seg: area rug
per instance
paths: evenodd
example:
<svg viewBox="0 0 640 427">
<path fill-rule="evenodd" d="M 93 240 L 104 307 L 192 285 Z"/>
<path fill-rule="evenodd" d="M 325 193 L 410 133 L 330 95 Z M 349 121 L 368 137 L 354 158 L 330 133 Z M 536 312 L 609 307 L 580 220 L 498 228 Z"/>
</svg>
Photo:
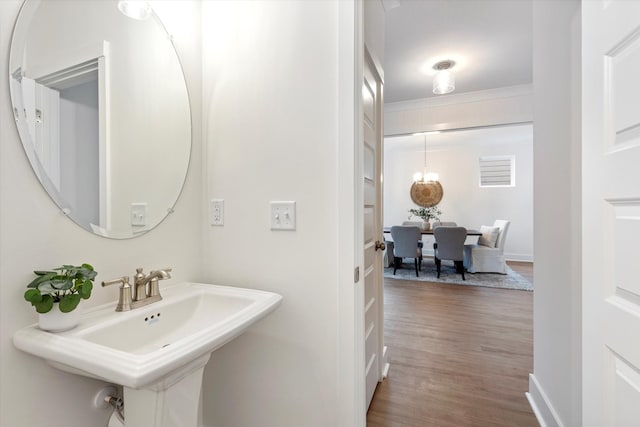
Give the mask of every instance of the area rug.
<svg viewBox="0 0 640 427">
<path fill-rule="evenodd" d="M 393 273 L 393 267 L 384 268 L 384 277 L 394 279 L 419 281 L 460 285 L 475 286 L 533 291 L 533 284 L 507 266 L 507 274 L 503 275 L 494 273 L 465 273 L 466 280 L 463 281 L 461 275 L 456 273 L 454 265 L 443 261 L 440 278 L 437 278 L 437 274 L 436 267 L 432 259 L 423 259 L 422 269 L 419 273 L 419 277 L 416 278 L 413 260 L 407 260 L 397 271 L 395 275 Z"/>
</svg>

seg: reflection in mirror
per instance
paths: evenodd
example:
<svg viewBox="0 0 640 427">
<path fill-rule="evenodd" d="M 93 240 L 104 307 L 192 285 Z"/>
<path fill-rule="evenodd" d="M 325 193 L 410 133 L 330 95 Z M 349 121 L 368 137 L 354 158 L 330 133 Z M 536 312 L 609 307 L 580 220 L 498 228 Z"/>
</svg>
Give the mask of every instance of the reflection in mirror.
<svg viewBox="0 0 640 427">
<path fill-rule="evenodd" d="M 191 119 L 188 95 L 182 69 L 170 37 L 155 14 L 144 20 L 132 19 L 121 13 L 116 0 L 62 0 L 52 1 L 26 0 L 21 10 L 14 30 L 10 58 L 10 88 L 15 121 L 26 153 L 37 177 L 52 199 L 77 224 L 89 231 L 109 238 L 129 238 L 143 233 L 158 225 L 173 209 L 184 184 L 191 150 Z"/>
</svg>

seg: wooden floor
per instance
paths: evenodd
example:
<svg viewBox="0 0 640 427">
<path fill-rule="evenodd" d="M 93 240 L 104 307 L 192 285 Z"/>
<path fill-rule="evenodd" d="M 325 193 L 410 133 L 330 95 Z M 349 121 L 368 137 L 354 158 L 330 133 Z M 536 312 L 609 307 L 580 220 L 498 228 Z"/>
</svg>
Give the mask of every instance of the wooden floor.
<svg viewBox="0 0 640 427">
<path fill-rule="evenodd" d="M 532 321 L 533 309 L 533 292 L 389 279 L 385 279 L 385 344 L 389 347 L 391 367 L 388 378 L 378 385 L 367 415 L 367 427 L 418 426 L 422 427 L 503 426 L 523 427 L 539 426 L 525 397 L 528 386 L 528 374 L 533 371 Z M 533 273 L 531 263 L 510 263 L 511 268 L 530 279 Z"/>
</svg>

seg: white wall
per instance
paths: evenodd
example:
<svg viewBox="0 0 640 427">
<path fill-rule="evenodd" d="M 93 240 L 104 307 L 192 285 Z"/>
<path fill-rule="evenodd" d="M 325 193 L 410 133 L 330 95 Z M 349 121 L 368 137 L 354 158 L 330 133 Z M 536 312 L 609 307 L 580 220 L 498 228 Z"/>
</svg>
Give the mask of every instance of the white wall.
<svg viewBox="0 0 640 427">
<path fill-rule="evenodd" d="M 443 199 L 438 206 L 442 212 L 441 220 L 454 221 L 465 227 L 478 229 L 482 225 L 492 225 L 495 219 L 506 219 L 511 221 L 505 249 L 506 258 L 513 260 L 533 261 L 533 143 L 532 124 L 523 125 L 450 132 L 427 136 L 427 170 L 437 172 L 444 191 Z M 414 172 L 423 171 L 424 157 L 424 136 L 385 137 L 384 190 L 384 224 L 388 227 L 399 224 L 408 219 L 408 209 L 419 207 L 411 201 L 409 190 Z M 516 187 L 479 188 L 478 157 L 493 155 L 515 155 Z M 425 253 L 431 253 L 431 244 L 425 244 Z M 474 243 L 478 238 L 468 238 L 469 243 Z"/>
<path fill-rule="evenodd" d="M 42 189 L 30 167 L 14 126 L 8 91 L 7 62 L 11 30 L 22 1 L 1 1 L 0 6 L 0 59 L 0 124 L 0 248 L 0 425 L 8 427 L 34 426 L 65 427 L 106 426 L 108 412 L 93 410 L 91 406 L 95 392 L 102 386 L 102 382 L 64 373 L 48 366 L 41 360 L 16 350 L 11 343 L 12 334 L 18 329 L 37 321 L 36 313 L 23 299 L 23 293 L 34 269 L 52 268 L 63 263 L 91 262 L 99 273 L 97 280 L 106 280 L 126 274 L 132 275 L 138 265 L 147 269 L 169 266 L 174 268 L 171 282 L 201 279 L 200 224 L 202 219 L 200 210 L 202 193 L 200 156 L 201 150 L 200 129 L 201 57 L 200 40 L 196 37 L 200 27 L 199 4 L 190 2 L 166 3 L 165 7 L 171 14 L 165 21 L 173 31 L 180 55 L 184 62 L 194 115 L 194 152 L 185 189 L 173 214 L 151 233 L 132 240 L 111 240 L 92 235 L 64 217 Z M 91 299 L 82 303 L 88 307 L 117 299 L 116 290 L 98 286 Z M 170 26 L 183 19 L 188 25 Z"/>
<path fill-rule="evenodd" d="M 530 396 L 541 420 L 546 426 L 581 426 L 581 305 L 580 278 L 581 190 L 580 173 L 580 1 L 573 0 L 561 2 L 534 1 L 533 5 L 534 33 L 534 157 L 535 169 L 534 194 L 535 258 L 534 271 L 535 281 L 534 304 L 534 371 L 530 381 Z"/>
<path fill-rule="evenodd" d="M 206 280 L 215 283 L 276 291 L 285 297 L 279 309 L 248 332 L 214 353 L 205 373 L 204 418 L 206 426 L 351 426 L 339 408 L 353 401 L 353 394 L 341 399 L 338 330 L 340 289 L 352 289 L 353 263 L 350 267 L 351 284 L 340 284 L 339 245 L 346 243 L 353 254 L 353 241 L 339 234 L 338 143 L 341 128 L 340 95 L 353 99 L 353 91 L 340 93 L 339 69 L 341 10 L 348 2 L 321 1 L 241 2 L 216 1 L 203 4 L 203 33 L 207 179 L 206 197 L 225 199 L 225 226 L 206 228 Z M 297 231 L 271 231 L 269 224 L 269 201 L 296 200 Z M 353 67 L 353 56 L 347 58 L 348 66 Z M 346 78 L 353 83 L 353 70 Z M 353 108 L 347 114 L 353 119 Z"/>
</svg>

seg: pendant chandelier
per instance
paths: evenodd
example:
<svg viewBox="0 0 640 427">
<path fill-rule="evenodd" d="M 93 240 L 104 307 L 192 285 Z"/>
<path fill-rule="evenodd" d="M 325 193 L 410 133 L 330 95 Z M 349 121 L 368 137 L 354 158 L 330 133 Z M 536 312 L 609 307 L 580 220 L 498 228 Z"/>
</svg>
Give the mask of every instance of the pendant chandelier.
<svg viewBox="0 0 640 427">
<path fill-rule="evenodd" d="M 416 172 L 413 176 L 413 182 L 434 182 L 438 181 L 439 177 L 438 173 L 434 172 L 427 172 L 427 149 L 426 145 L 427 139 L 426 134 L 438 133 L 440 132 L 425 132 L 421 133 L 424 137 L 424 157 L 423 172 Z M 421 135 L 419 133 L 413 135 Z"/>
<path fill-rule="evenodd" d="M 413 183 L 410 190 L 410 195 L 414 203 L 420 206 L 426 207 L 435 206 L 441 201 L 443 194 L 443 190 L 439 180 L 439 175 L 434 172 L 427 172 L 427 160 L 426 135 L 429 133 L 439 133 L 437 132 L 426 132 L 422 134 L 424 137 L 424 163 L 422 172 L 416 172 L 413 177 Z"/>
</svg>

